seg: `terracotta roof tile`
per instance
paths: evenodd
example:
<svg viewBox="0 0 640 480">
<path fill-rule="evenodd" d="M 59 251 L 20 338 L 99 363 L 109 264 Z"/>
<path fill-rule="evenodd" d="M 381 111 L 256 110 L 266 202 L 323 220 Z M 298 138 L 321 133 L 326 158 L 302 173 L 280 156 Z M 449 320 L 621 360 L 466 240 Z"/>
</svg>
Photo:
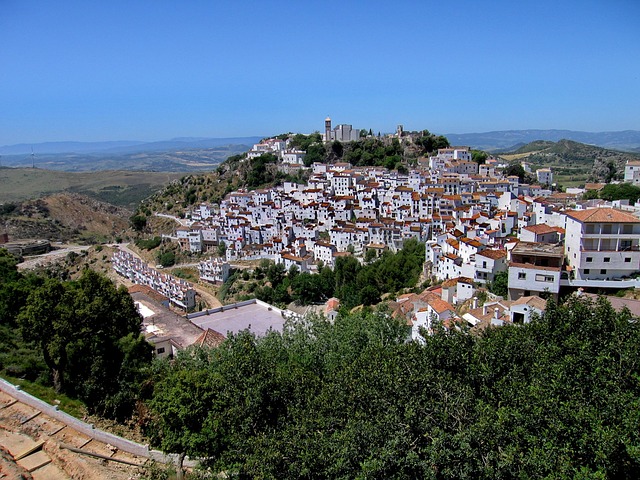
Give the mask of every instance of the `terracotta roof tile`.
<svg viewBox="0 0 640 480">
<path fill-rule="evenodd" d="M 212 329 L 207 329 L 195 340 L 194 345 L 198 346 L 203 347 L 215 348 L 221 345 L 226 338 L 224 335 Z"/>
</svg>

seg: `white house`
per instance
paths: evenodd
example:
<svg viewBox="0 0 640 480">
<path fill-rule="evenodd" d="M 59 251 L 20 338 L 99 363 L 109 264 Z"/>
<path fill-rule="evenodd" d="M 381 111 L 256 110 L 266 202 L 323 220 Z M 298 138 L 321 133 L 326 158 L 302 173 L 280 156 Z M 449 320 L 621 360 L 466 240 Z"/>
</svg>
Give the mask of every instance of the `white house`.
<svg viewBox="0 0 640 480">
<path fill-rule="evenodd" d="M 475 290 L 472 278 L 460 277 L 444 281 L 441 285 L 442 291 L 441 299 L 451 304 L 456 305 L 465 301 L 473 297 Z"/>
<path fill-rule="evenodd" d="M 230 267 L 229 263 L 224 259 L 214 257 L 208 260 L 200 262 L 197 267 L 200 275 L 201 280 L 214 283 L 224 283 L 227 279 L 229 275 Z"/>
<path fill-rule="evenodd" d="M 510 256 L 508 284 L 510 300 L 515 300 L 521 297 L 526 296 L 545 294 L 552 294 L 557 300 L 560 287 L 560 280 L 564 257 L 564 248 L 560 245 L 520 242 L 511 250 Z"/>
<path fill-rule="evenodd" d="M 541 168 L 536 171 L 536 177 L 538 182 L 542 185 L 551 185 L 553 182 L 553 174 L 551 168 Z"/>
<path fill-rule="evenodd" d="M 635 185 L 640 185 L 640 160 L 628 160 L 625 166 L 624 178 L 624 182 L 631 183 Z"/>
<path fill-rule="evenodd" d="M 570 211 L 566 213 L 567 220 L 566 224 L 565 251 L 568 264 L 572 267 L 575 279 L 584 280 L 601 280 L 627 277 L 636 272 L 640 271 L 640 219 L 630 213 L 612 208 L 596 208 L 579 211 Z"/>
<path fill-rule="evenodd" d="M 475 255 L 475 274 L 474 278 L 477 283 L 488 283 L 493 282 L 497 273 L 507 271 L 508 267 L 507 262 L 507 251 L 500 249 L 485 249 Z"/>
</svg>

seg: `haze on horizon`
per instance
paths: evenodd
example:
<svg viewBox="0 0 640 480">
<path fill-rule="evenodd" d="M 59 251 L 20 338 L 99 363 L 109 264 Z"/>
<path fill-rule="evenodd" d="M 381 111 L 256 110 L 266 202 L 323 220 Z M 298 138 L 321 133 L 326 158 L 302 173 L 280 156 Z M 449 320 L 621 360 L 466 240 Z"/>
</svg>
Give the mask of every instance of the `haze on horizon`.
<svg viewBox="0 0 640 480">
<path fill-rule="evenodd" d="M 262 2 L 159 2 L 147 0 L 136 2 L 60 2 L 8 0 L 0 4 L 0 145 L 53 141 L 162 140 L 177 137 L 240 137 L 276 134 L 292 130 L 306 132 L 320 130 L 326 114 L 337 122 L 388 133 L 400 123 L 408 130 L 427 128 L 436 133 L 526 129 L 561 129 L 591 131 L 640 130 L 640 29 L 640 3 L 633 0 L 501 1 L 491 2 L 379 1 L 347 3 L 266 1 Z"/>
</svg>

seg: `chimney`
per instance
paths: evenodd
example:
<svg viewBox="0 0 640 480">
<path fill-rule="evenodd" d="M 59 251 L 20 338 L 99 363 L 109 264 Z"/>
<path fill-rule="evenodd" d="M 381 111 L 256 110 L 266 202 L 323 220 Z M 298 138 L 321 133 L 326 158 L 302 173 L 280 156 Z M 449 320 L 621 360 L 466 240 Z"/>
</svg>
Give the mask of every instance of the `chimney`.
<svg viewBox="0 0 640 480">
<path fill-rule="evenodd" d="M 499 308 L 497 307 L 495 308 L 494 309 L 494 317 L 497 321 L 499 318 Z"/>
<path fill-rule="evenodd" d="M 477 297 L 473 297 L 472 302 L 472 309 L 477 309 L 478 307 L 478 301 Z"/>
<path fill-rule="evenodd" d="M 482 315 L 486 315 L 487 313 L 487 306 L 485 303 L 482 308 Z"/>
</svg>

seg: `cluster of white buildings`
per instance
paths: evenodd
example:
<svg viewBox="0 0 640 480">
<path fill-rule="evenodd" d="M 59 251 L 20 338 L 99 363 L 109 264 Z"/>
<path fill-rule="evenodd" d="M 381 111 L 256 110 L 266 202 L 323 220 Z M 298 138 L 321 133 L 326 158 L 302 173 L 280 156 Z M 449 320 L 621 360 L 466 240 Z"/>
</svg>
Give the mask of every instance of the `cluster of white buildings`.
<svg viewBox="0 0 640 480">
<path fill-rule="evenodd" d="M 119 250 L 114 253 L 111 260 L 113 269 L 119 274 L 128 279 L 135 284 L 148 286 L 153 290 L 167 298 L 174 305 L 185 310 L 189 310 L 195 307 L 195 298 L 196 292 L 188 282 L 174 277 L 150 267 L 146 263 L 127 252 Z"/>
<path fill-rule="evenodd" d="M 218 257 L 213 257 L 209 259 L 198 263 L 197 267 L 199 274 L 201 280 L 212 283 L 224 283 L 229 276 L 230 270 L 230 265 L 226 260 Z"/>
<path fill-rule="evenodd" d="M 331 267 L 338 256 L 351 254 L 362 257 L 368 249 L 398 251 L 410 237 L 427 243 L 433 251 L 428 253 L 436 275 L 447 279 L 456 270 L 454 265 L 435 265 L 437 259 L 459 255 L 469 264 L 484 247 L 499 248 L 523 222 L 534 222 L 527 214 L 528 204 L 520 198 L 552 194 L 539 186 L 519 184 L 518 177 L 500 177 L 497 162 L 479 165 L 471 160 L 471 152 L 467 147 L 442 149 L 420 167 L 405 175 L 379 167 L 352 167 L 349 163 L 313 164 L 307 185 L 286 183 L 282 186 L 270 189 L 232 192 L 219 206 L 201 204 L 187 213 L 192 223 L 178 228 L 172 238 L 180 243 L 183 249 L 196 253 L 210 252 L 223 243 L 226 248 L 226 260 L 269 258 L 286 266 L 296 265 L 301 271 L 307 271 L 320 261 Z M 491 264 L 501 260 L 488 251 L 487 258 L 477 262 L 485 281 L 491 281 Z M 455 238 L 460 247 L 440 245 L 457 227 L 464 235 Z"/>
<path fill-rule="evenodd" d="M 640 271 L 640 229 L 639 208 L 619 202 L 582 201 L 579 193 L 555 193 L 545 187 L 553 182 L 553 173 L 546 167 L 535 172 L 541 185 L 522 184 L 517 176 L 503 176 L 504 167 L 491 157 L 483 166 L 473 161 L 470 149 L 465 146 L 439 149 L 436 156 L 419 160 L 417 167 L 405 174 L 379 167 L 354 167 L 347 163 L 313 164 L 307 185 L 287 183 L 276 188 L 233 192 L 218 206 L 202 204 L 188 212 L 189 225 L 178 228 L 173 236 L 185 250 L 201 253 L 224 247 L 226 258 L 203 262 L 199 268 L 202 277 L 215 282 L 224 281 L 229 261 L 268 258 L 289 267 L 295 266 L 301 271 L 312 271 L 318 263 L 333 267 L 338 256 L 353 255 L 362 259 L 367 251 L 399 250 L 407 239 L 414 238 L 425 243 L 425 274 L 442 282 L 439 293 L 429 295 L 424 307 L 420 306 L 411 315 L 418 325 L 434 315 L 441 320 L 448 318 L 446 312 L 454 312 L 456 304 L 473 299 L 477 286 L 493 282 L 499 272 L 507 272 L 509 289 L 508 299 L 497 299 L 492 312 L 477 311 L 476 320 L 466 320 L 473 325 L 493 319 L 492 324 L 514 318 L 524 318 L 541 305 L 539 296 L 557 297 L 562 287 L 626 288 L 640 286 L 634 274 Z M 253 147 L 255 152 L 276 151 L 284 163 L 287 141 L 271 139 Z"/>
</svg>

